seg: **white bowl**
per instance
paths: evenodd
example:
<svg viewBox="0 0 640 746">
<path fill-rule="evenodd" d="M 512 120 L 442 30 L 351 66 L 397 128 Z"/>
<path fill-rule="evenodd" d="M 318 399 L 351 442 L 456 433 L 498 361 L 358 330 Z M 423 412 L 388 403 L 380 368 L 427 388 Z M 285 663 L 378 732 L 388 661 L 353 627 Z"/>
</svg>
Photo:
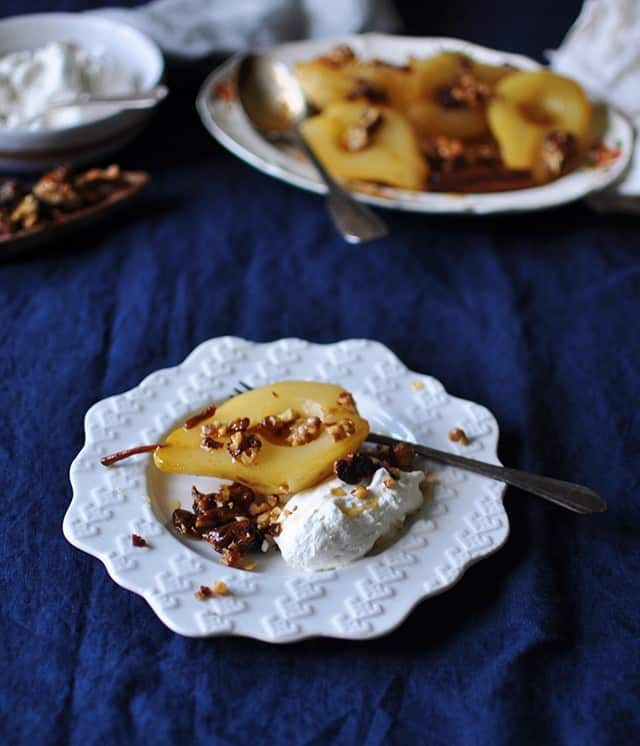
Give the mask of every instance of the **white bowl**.
<svg viewBox="0 0 640 746">
<path fill-rule="evenodd" d="M 76 43 L 92 54 L 103 54 L 137 83 L 140 89 L 150 89 L 161 80 L 164 69 L 163 57 L 157 45 L 143 34 L 127 25 L 92 15 L 68 13 L 44 13 L 18 16 L 0 21 L 0 56 L 24 49 L 34 49 L 55 41 Z M 152 110 L 110 111 L 105 116 L 72 126 L 36 131 L 18 131 L 0 127 L 0 170 L 29 171 L 42 169 L 63 162 L 82 163 L 102 157 L 122 146 L 140 132 L 151 116 Z"/>
</svg>

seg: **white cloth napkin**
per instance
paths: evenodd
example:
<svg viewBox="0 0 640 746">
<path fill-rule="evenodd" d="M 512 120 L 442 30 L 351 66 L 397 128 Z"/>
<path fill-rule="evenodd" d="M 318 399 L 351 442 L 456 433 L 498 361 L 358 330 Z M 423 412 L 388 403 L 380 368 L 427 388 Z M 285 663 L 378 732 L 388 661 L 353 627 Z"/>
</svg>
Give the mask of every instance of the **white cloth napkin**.
<svg viewBox="0 0 640 746">
<path fill-rule="evenodd" d="M 155 0 L 135 9 L 103 8 L 93 12 L 133 25 L 152 38 L 168 55 L 183 59 L 199 59 L 214 53 L 253 49 L 295 39 L 336 36 L 363 31 L 391 31 L 397 26 L 397 19 L 388 0 Z"/>
<path fill-rule="evenodd" d="M 635 124 L 636 133 L 640 132 L 640 0 L 585 0 L 581 13 L 563 41 L 559 49 L 549 53 L 552 68 L 579 81 L 594 99 L 605 101 L 629 116 Z M 589 203 L 596 209 L 602 211 L 619 211 L 640 213 L 640 143 L 636 142 L 632 164 L 622 180 L 613 186 L 589 198 Z"/>
</svg>

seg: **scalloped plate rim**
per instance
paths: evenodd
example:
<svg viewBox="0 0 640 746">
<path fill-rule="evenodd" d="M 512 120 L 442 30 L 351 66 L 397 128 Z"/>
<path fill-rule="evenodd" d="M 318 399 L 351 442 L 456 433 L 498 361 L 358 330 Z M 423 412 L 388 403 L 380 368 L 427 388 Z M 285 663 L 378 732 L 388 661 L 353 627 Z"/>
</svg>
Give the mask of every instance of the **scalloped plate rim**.
<svg viewBox="0 0 640 746">
<path fill-rule="evenodd" d="M 281 343 L 301 343 L 310 347 L 331 348 L 350 343 L 375 345 L 395 359 L 409 374 L 431 380 L 442 387 L 440 382 L 431 376 L 410 369 L 385 345 L 373 339 L 355 338 L 325 343 L 317 343 L 295 337 L 282 338 L 268 342 L 255 342 L 239 337 L 227 335 L 203 341 L 193 349 L 181 363 L 153 371 L 147 375 L 133 388 L 101 399 L 89 407 L 84 418 L 85 443 L 70 465 L 69 476 L 73 490 L 73 494 L 62 523 L 63 534 L 71 545 L 97 559 L 103 564 L 108 575 L 117 585 L 142 597 L 161 622 L 176 634 L 191 638 L 217 637 L 226 635 L 258 640 L 272 644 L 287 644 L 303 640 L 322 637 L 349 640 L 366 640 L 378 638 L 390 633 L 399 627 L 419 604 L 431 597 L 446 592 L 456 585 L 473 565 L 496 552 L 503 547 L 510 534 L 510 524 L 504 505 L 506 485 L 502 484 L 495 496 L 502 509 L 501 517 L 505 522 L 503 536 L 491 547 L 464 562 L 457 570 L 455 576 L 435 589 L 425 590 L 424 581 L 416 585 L 416 593 L 410 602 L 402 605 L 399 614 L 388 613 L 391 622 L 364 634 L 351 634 L 338 631 L 327 618 L 327 630 L 295 633 L 278 639 L 264 633 L 256 623 L 256 631 L 251 633 L 235 630 L 203 631 L 194 629 L 188 630 L 175 623 L 171 616 L 153 604 L 150 596 L 152 589 L 141 589 L 139 583 L 131 582 L 110 561 L 109 554 L 91 547 L 82 537 L 75 535 L 71 522 L 72 510 L 81 503 L 77 483 L 77 465 L 91 444 L 88 425 L 92 416 L 108 403 L 128 395 L 132 395 L 163 374 L 181 371 L 204 350 L 216 343 L 247 344 L 252 348 L 268 348 Z M 495 417 L 488 409 L 481 405 L 490 417 L 495 430 L 495 442 L 489 454 L 493 463 L 501 464 L 497 456 L 497 449 L 499 438 L 499 426 Z M 464 405 L 476 403 L 449 395 L 451 399 Z M 303 576 L 312 579 L 316 574 L 308 573 Z M 333 572 L 340 574 L 342 567 Z M 186 551 L 193 554 L 193 550 Z"/>
</svg>

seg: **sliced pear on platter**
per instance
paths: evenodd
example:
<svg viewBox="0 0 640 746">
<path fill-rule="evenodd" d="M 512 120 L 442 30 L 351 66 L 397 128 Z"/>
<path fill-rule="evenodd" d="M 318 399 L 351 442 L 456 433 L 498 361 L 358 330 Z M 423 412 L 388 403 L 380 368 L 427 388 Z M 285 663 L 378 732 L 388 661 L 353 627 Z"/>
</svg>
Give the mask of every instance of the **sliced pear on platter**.
<svg viewBox="0 0 640 746">
<path fill-rule="evenodd" d="M 410 190 L 424 189 L 427 175 L 427 165 L 420 151 L 412 128 L 401 114 L 387 107 L 373 107 L 358 101 L 334 103 L 319 114 L 306 119 L 301 126 L 301 132 L 323 163 L 334 176 L 347 182 L 364 180 Z M 369 129 L 361 124 L 372 111 L 378 115 L 376 126 Z M 360 147 L 352 147 L 348 142 L 350 133 L 364 135 Z"/>
</svg>

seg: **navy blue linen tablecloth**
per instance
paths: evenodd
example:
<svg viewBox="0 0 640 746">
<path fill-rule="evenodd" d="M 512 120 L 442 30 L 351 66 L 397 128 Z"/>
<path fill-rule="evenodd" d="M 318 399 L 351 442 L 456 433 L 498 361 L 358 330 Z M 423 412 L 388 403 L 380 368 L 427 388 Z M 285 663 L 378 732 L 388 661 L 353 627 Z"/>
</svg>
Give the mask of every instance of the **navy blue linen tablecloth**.
<svg viewBox="0 0 640 746">
<path fill-rule="evenodd" d="M 195 118 L 193 98 L 206 66 L 171 73 L 172 96 L 147 132 L 118 157 L 123 166 L 151 170 L 154 182 L 137 209 L 45 256 L 0 267 L 0 615 L 0 742 L 12 744 L 234 743 L 345 744 L 637 744 L 640 719 L 638 680 L 640 353 L 640 224 L 636 218 L 596 215 L 581 205 L 518 217 L 444 218 L 386 213 L 393 235 L 375 247 L 349 248 L 336 237 L 319 199 L 253 171 L 213 143 Z M 317 640 L 279 647 L 242 639 L 188 640 L 166 630 L 142 599 L 114 585 L 100 563 L 66 544 L 60 526 L 69 499 L 68 466 L 83 442 L 83 414 L 93 402 L 136 385 L 148 372 L 180 362 L 198 342 L 226 333 L 263 341 L 293 335 L 319 342 L 366 336 L 383 341 L 410 366 L 439 377 L 452 393 L 487 404 L 502 425 L 500 455 L 505 463 L 593 485 L 610 502 L 607 514 L 580 518 L 509 489 L 506 501 L 513 531 L 503 550 L 472 568 L 454 589 L 420 605 L 398 631 L 372 642 Z M 558 42 L 577 9 L 577 2 L 531 3 L 525 14 L 495 0 L 487 3 L 405 4 L 402 13 L 411 33 L 446 33 L 536 54 Z M 3 13 L 45 8 L 49 3 L 3 4 Z"/>
</svg>

